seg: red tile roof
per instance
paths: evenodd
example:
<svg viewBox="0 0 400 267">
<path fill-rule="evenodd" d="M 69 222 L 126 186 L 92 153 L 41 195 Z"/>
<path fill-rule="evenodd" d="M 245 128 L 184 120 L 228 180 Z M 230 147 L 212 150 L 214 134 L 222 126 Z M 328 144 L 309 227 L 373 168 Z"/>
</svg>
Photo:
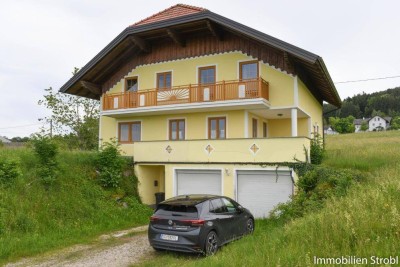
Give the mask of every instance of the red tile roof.
<svg viewBox="0 0 400 267">
<path fill-rule="evenodd" d="M 174 18 L 188 15 L 204 11 L 208 10 L 207 9 L 183 4 L 177 4 L 153 15 L 142 20 L 131 25 L 129 26 L 137 26 L 156 22 L 170 19 Z"/>
</svg>

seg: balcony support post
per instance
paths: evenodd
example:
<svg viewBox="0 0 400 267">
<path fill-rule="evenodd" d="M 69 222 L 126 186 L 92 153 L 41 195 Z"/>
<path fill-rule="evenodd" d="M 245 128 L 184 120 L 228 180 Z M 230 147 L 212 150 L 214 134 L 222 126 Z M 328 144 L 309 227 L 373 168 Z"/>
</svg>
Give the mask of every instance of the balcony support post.
<svg viewBox="0 0 400 267">
<path fill-rule="evenodd" d="M 190 83 L 188 89 L 189 87 L 189 103 L 193 102 L 192 101 L 192 92 L 191 85 Z"/>
<path fill-rule="evenodd" d="M 226 91 L 225 93 L 226 88 L 225 81 L 224 79 L 222 82 L 222 89 L 223 99 L 221 100 L 225 100 L 225 95 Z"/>
<path fill-rule="evenodd" d="M 291 111 L 291 136 L 293 137 L 297 137 L 298 133 L 297 132 L 297 108 L 292 108 Z"/>
</svg>

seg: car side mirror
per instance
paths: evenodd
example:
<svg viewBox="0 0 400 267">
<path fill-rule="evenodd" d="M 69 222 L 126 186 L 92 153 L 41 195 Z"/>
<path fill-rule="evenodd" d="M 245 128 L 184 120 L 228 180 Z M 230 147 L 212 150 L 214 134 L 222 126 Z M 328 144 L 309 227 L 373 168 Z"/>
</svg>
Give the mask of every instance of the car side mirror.
<svg viewBox="0 0 400 267">
<path fill-rule="evenodd" d="M 241 206 L 239 206 L 236 208 L 236 212 L 238 213 L 242 213 L 244 210 L 245 209 Z"/>
</svg>

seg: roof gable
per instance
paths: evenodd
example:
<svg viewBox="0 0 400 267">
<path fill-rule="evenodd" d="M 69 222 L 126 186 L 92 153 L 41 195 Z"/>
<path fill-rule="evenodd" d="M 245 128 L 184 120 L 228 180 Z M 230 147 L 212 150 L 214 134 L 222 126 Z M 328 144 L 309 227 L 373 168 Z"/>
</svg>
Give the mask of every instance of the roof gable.
<svg viewBox="0 0 400 267">
<path fill-rule="evenodd" d="M 176 43 L 175 52 L 181 52 L 185 55 L 188 49 L 185 43 L 185 38 L 192 36 L 198 36 L 199 31 L 206 32 L 216 40 L 224 47 L 232 34 L 246 41 L 239 40 L 235 45 L 248 43 L 244 52 L 256 58 L 265 59 L 264 61 L 300 78 L 319 102 L 326 101 L 340 108 L 341 101 L 331 78 L 322 58 L 317 55 L 288 43 L 205 9 L 183 5 L 176 5 L 135 24 L 125 29 L 65 84 L 61 87 L 60 91 L 95 99 L 99 99 L 102 93 L 109 88 L 113 80 L 119 80 L 126 74 L 119 73 L 134 60 L 139 64 L 143 64 L 140 57 L 147 57 L 151 58 L 160 51 L 151 48 L 165 43 L 165 39 L 171 39 Z M 209 54 L 216 53 L 215 47 L 208 42 L 204 42 L 203 47 L 192 51 L 204 51 L 208 48 L 212 48 Z M 169 11 L 178 9 L 193 13 L 181 13 L 177 16 L 165 16 Z M 259 49 L 255 46 L 261 46 L 265 48 Z M 131 65 L 130 70 L 135 66 Z"/>
<path fill-rule="evenodd" d="M 131 25 L 131 27 L 152 23 L 166 20 L 179 17 L 188 15 L 193 14 L 204 11 L 208 10 L 203 8 L 182 4 L 178 4 L 176 5 L 168 8 L 155 14 L 144 19 Z"/>
</svg>

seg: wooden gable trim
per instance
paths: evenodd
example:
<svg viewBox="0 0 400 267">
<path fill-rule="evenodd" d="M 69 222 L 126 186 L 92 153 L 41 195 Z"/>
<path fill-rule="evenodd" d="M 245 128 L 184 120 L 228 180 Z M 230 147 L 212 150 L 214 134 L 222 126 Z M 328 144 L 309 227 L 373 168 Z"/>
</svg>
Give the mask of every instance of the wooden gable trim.
<svg viewBox="0 0 400 267">
<path fill-rule="evenodd" d="M 133 43 L 139 47 L 142 51 L 146 52 L 150 52 L 150 48 L 147 42 L 142 38 L 138 36 L 134 36 L 136 35 L 132 36 L 131 35 L 130 39 Z"/>
<path fill-rule="evenodd" d="M 87 89 L 92 93 L 96 95 L 101 95 L 102 92 L 101 87 L 100 85 L 92 83 L 88 81 L 82 81 L 80 82 L 82 86 L 83 87 Z"/>
<path fill-rule="evenodd" d="M 223 31 L 215 25 L 215 24 L 208 20 L 206 23 L 207 27 L 213 36 L 217 38 L 219 41 L 223 41 Z"/>
<path fill-rule="evenodd" d="M 168 28 L 167 31 L 167 33 L 173 41 L 177 44 L 182 47 L 185 47 L 186 45 L 185 39 L 182 36 L 177 30 L 170 28 Z"/>
<path fill-rule="evenodd" d="M 133 69 L 140 65 L 152 64 L 157 63 L 194 57 L 238 51 L 251 56 L 271 65 L 288 73 L 293 75 L 294 71 L 286 66 L 283 52 L 273 48 L 261 44 L 249 39 L 238 36 L 232 33 L 226 32 L 224 35 L 224 41 L 222 42 L 210 34 L 193 36 L 186 39 L 186 47 L 176 46 L 175 42 L 171 41 L 161 42 L 154 42 L 151 46 L 151 53 L 141 53 L 131 58 L 115 72 L 115 73 L 102 83 L 102 89 L 103 93 L 110 89 Z"/>
</svg>

